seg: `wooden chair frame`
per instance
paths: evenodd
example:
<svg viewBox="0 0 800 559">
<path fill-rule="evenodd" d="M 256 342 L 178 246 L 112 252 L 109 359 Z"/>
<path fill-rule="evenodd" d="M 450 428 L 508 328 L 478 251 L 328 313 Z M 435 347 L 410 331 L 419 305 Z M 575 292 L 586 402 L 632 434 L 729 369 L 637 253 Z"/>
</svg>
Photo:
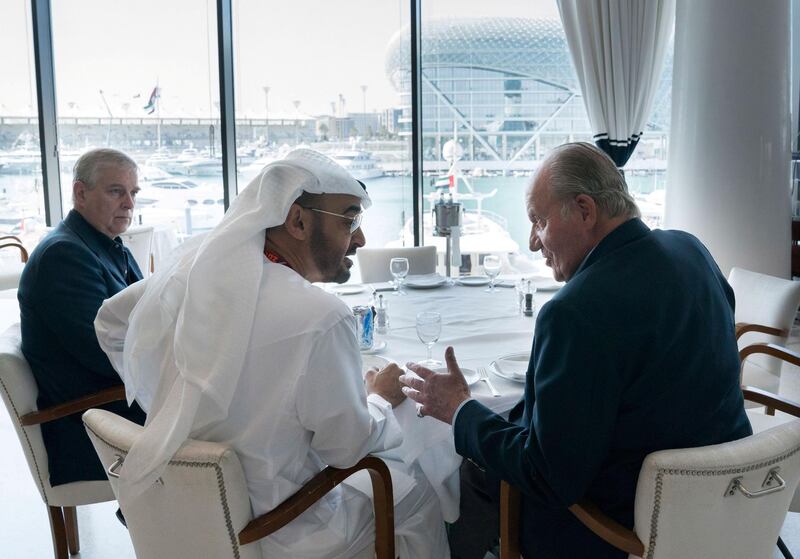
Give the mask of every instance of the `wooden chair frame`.
<svg viewBox="0 0 800 559">
<path fill-rule="evenodd" d="M 377 559 L 394 559 L 394 514 L 391 475 L 388 468 L 382 460 L 373 456 L 367 456 L 350 468 L 342 469 L 327 467 L 315 476 L 297 492 L 271 511 L 251 521 L 239 534 L 239 544 L 244 545 L 256 541 L 273 533 L 289 523 L 310 507 L 331 490 L 353 474 L 361 470 L 367 470 L 371 478 L 376 528 L 375 549 Z"/>
<path fill-rule="evenodd" d="M 125 390 L 124 385 L 119 385 L 83 397 L 41 410 L 34 411 L 19 417 L 20 424 L 24 426 L 39 425 L 69 416 L 111 402 L 125 400 Z M 48 506 L 48 511 L 55 557 L 57 559 L 65 559 L 80 552 L 79 534 L 76 510 L 75 506 Z"/>
<path fill-rule="evenodd" d="M 14 247 L 19 249 L 20 253 L 21 263 L 27 263 L 29 256 L 28 252 L 23 245 L 21 241 L 17 237 L 11 236 L 0 236 L 0 249 L 8 247 Z"/>
<path fill-rule="evenodd" d="M 642 557 L 645 551 L 644 545 L 635 533 L 609 517 L 589 501 L 582 501 L 569 507 L 570 511 L 588 528 L 598 536 L 613 546 L 631 555 Z M 519 490 L 501 480 L 500 505 L 500 559 L 519 559 L 519 517 L 521 496 Z M 767 414 L 774 415 L 775 409 L 800 418 L 800 404 L 780 397 L 755 387 L 743 386 L 742 391 L 745 400 L 755 402 L 765 406 Z M 740 357 L 742 361 L 750 355 L 759 353 L 770 355 L 800 367 L 800 355 L 778 345 L 761 343 L 748 346 L 740 351 Z M 737 338 L 746 331 L 754 331 L 781 336 L 785 335 L 784 331 L 759 325 L 737 324 Z M 782 543 L 779 538 L 778 546 Z"/>
</svg>

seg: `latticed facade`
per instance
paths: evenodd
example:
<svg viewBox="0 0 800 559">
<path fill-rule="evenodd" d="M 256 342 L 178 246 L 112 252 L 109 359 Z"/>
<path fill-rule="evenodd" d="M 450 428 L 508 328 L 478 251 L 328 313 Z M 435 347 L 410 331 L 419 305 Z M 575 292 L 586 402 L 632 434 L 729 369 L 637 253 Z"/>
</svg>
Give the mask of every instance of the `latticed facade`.
<svg viewBox="0 0 800 559">
<path fill-rule="evenodd" d="M 424 158 L 429 161 L 441 159 L 442 145 L 455 137 L 463 148 L 465 161 L 482 161 L 487 168 L 524 168 L 524 162 L 538 159 L 551 147 L 570 140 L 589 140 L 592 135 L 562 26 L 559 20 L 512 18 L 425 20 L 422 27 L 422 101 Z M 392 40 L 387 48 L 386 69 L 389 78 L 403 100 L 403 121 L 406 133 L 410 133 L 410 61 L 408 29 L 402 29 Z M 669 118 L 672 57 L 670 53 L 665 67 L 647 130 L 657 142 L 665 142 Z"/>
</svg>

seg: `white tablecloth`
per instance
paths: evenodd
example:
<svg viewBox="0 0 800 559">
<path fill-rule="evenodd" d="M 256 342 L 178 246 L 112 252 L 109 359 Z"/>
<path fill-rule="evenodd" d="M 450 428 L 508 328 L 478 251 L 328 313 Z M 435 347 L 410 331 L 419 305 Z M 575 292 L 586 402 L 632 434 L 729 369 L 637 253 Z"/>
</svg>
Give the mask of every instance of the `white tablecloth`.
<svg viewBox="0 0 800 559">
<path fill-rule="evenodd" d="M 484 292 L 485 287 L 468 287 L 456 285 L 424 290 L 406 288 L 406 297 L 384 292 L 384 298 L 388 303 L 390 330 L 386 336 L 377 335 L 375 339 L 386 341 L 387 345 L 378 355 L 402 365 L 409 361 L 420 361 L 426 358 L 426 347 L 418 339 L 415 325 L 417 312 L 436 311 L 442 315 L 442 333 L 433 353 L 434 358 L 443 361 L 444 348 L 453 345 L 460 366 L 473 369 L 482 366 L 491 372 L 490 362 L 503 354 L 530 351 L 535 318 L 520 315 L 516 289 L 497 287 L 495 293 Z M 439 496 L 446 521 L 454 521 L 458 516 L 459 490 L 458 468 L 461 460 L 455 452 L 451 427 L 432 418 L 417 418 L 414 402 L 407 400 L 394 411 L 404 429 L 405 438 L 401 452 L 409 460 L 417 460 Z M 507 412 L 523 395 L 524 384 L 496 376 L 490 372 L 490 379 L 502 396 L 493 398 L 483 381 L 470 386 L 473 397 L 498 413 Z M 350 306 L 372 304 L 372 288 L 367 286 L 362 293 L 340 296 Z M 553 292 L 541 292 L 534 295 L 536 310 L 552 296 Z"/>
</svg>

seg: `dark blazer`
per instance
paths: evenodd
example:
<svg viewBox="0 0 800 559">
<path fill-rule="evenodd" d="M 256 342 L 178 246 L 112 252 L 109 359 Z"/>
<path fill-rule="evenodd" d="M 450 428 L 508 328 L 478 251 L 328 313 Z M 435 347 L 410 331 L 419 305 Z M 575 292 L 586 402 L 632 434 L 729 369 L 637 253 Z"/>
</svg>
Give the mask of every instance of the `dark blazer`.
<svg viewBox="0 0 800 559">
<path fill-rule="evenodd" d="M 626 557 L 589 532 L 565 508 L 587 498 L 624 525 L 633 528 L 633 505 L 639 470 L 645 456 L 655 450 L 716 444 L 748 436 L 753 432 L 744 411 L 739 381 L 739 361 L 734 331 L 734 294 L 707 250 L 692 235 L 677 231 L 650 231 L 639 219 L 632 219 L 612 231 L 589 255 L 570 280 L 538 314 L 523 400 L 512 411 L 507 421 L 475 401 L 468 402 L 457 415 L 454 430 L 457 451 L 486 469 L 491 476 L 506 480 L 523 492 L 521 547 L 532 556 L 573 558 Z"/>
<path fill-rule="evenodd" d="M 68 401 L 121 383 L 121 379 L 98 344 L 93 323 L 102 302 L 143 277 L 131 254 L 118 237 L 113 240 L 95 229 L 76 211 L 72 210 L 64 220 L 38 244 L 23 270 L 18 291 L 21 316 L 22 350 L 31 367 L 39 389 L 38 405 L 40 409 Z M 83 480 L 106 479 L 105 474 L 82 424 L 80 414 L 42 425 L 43 439 L 48 452 L 51 485 Z M 116 402 L 103 407 L 143 425 L 145 415 L 138 406 L 129 408 L 125 402 Z"/>
</svg>

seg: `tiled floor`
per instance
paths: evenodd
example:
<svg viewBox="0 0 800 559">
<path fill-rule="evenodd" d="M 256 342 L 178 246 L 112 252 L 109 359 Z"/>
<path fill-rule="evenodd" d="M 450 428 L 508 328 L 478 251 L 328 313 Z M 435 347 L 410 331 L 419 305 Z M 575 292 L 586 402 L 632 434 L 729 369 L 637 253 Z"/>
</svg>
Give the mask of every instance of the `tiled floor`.
<svg viewBox="0 0 800 559">
<path fill-rule="evenodd" d="M 47 513 L 30 474 L 17 438 L 7 413 L 1 411 L 0 419 L 0 497 L 0 548 L 4 559 L 46 559 L 53 556 Z M 117 508 L 114 502 L 77 508 L 82 548 L 78 557 L 85 559 L 133 559 L 135 555 L 127 532 L 117 520 L 114 514 Z M 782 536 L 790 550 L 800 557 L 800 514 L 790 513 L 784 525 Z M 800 371 L 788 366 L 782 373 L 781 394 L 800 401 Z M 796 351 L 800 351 L 800 329 L 796 329 L 791 336 L 789 346 Z M 782 558 L 776 547 L 774 559 Z"/>
</svg>

